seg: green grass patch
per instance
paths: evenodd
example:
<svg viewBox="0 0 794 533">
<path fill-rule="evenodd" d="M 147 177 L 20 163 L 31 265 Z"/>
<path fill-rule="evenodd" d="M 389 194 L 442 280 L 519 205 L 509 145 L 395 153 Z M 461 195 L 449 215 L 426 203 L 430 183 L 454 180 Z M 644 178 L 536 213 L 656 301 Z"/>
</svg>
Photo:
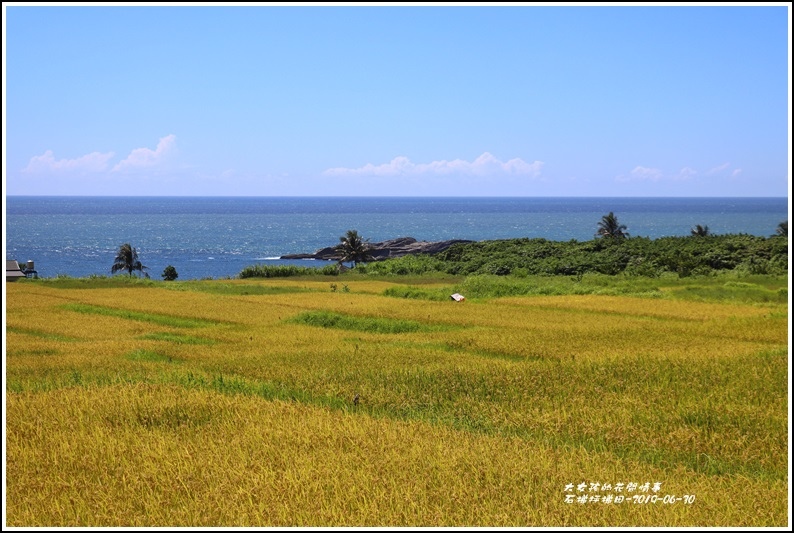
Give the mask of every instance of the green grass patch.
<svg viewBox="0 0 794 533">
<path fill-rule="evenodd" d="M 195 328 L 216 325 L 216 322 L 194 318 L 187 318 L 121 309 L 85 304 L 73 303 L 75 304 L 65 304 L 62 308 L 79 313 L 100 315 L 153 323 L 161 325 L 182 328 Z"/>
<path fill-rule="evenodd" d="M 6 326 L 6 332 L 11 332 L 30 336 L 50 340 L 62 342 L 73 342 L 78 341 L 78 339 L 58 334 L 51 333 L 29 328 L 18 327 L 14 326 Z"/>
<path fill-rule="evenodd" d="M 384 296 L 406 299 L 414 299 L 436 301 L 442 301 L 449 300 L 451 295 L 455 292 L 452 288 L 429 288 L 413 286 L 403 286 L 401 285 L 388 288 L 383 293 Z"/>
<path fill-rule="evenodd" d="M 409 285 L 390 287 L 383 292 L 384 296 L 407 299 L 417 299 L 435 301 L 449 300 L 452 293 L 460 293 L 468 299 L 486 299 L 521 296 L 580 295 L 590 294 L 609 295 L 627 295 L 651 298 L 659 298 L 664 295 L 660 290 L 660 281 L 646 278 L 617 278 L 613 276 L 592 274 L 579 277 L 555 276 L 531 276 L 527 277 L 486 275 L 473 275 L 467 277 L 455 285 L 431 288 Z"/>
<path fill-rule="evenodd" d="M 788 302 L 788 292 L 787 288 L 770 289 L 751 283 L 730 281 L 720 285 L 696 286 L 689 286 L 678 289 L 671 290 L 670 295 L 678 299 L 693 301 L 710 301 L 752 303 L 778 303 L 782 304 Z"/>
<path fill-rule="evenodd" d="M 133 276 L 121 275 L 112 276 L 92 275 L 85 277 L 73 277 L 65 275 L 59 275 L 53 278 L 43 278 L 24 280 L 26 282 L 40 284 L 50 287 L 60 289 L 92 289 L 157 287 L 162 285 L 162 282 L 157 282 L 151 279 Z"/>
<path fill-rule="evenodd" d="M 308 311 L 300 314 L 288 320 L 289 322 L 317 327 L 350 330 L 374 333 L 407 333 L 438 330 L 443 328 L 439 326 L 432 326 L 409 320 L 375 317 L 367 317 L 348 315 L 327 311 Z"/>
<path fill-rule="evenodd" d="M 161 362 L 170 363 L 178 362 L 181 360 L 168 356 L 167 356 L 151 350 L 139 349 L 125 355 L 125 358 L 132 361 L 154 362 L 163 363 Z"/>
<path fill-rule="evenodd" d="M 157 332 L 148 334 L 138 337 L 139 339 L 148 340 L 162 341 L 179 344 L 198 345 L 210 345 L 215 344 L 215 340 L 197 337 L 165 332 Z"/>
<path fill-rule="evenodd" d="M 660 298 L 693 301 L 743 303 L 786 303 L 788 299 L 787 279 L 779 276 L 760 276 L 741 278 L 732 273 L 722 275 L 680 278 L 673 273 L 655 278 L 625 275 L 586 274 L 581 276 L 501 276 L 485 274 L 471 275 L 453 285 L 442 287 L 424 287 L 420 285 L 404 284 L 386 289 L 382 295 L 395 298 L 440 301 L 449 300 L 450 295 L 457 292 L 469 299 L 491 299 L 500 297 L 587 295 L 626 296 L 656 299 Z"/>
<path fill-rule="evenodd" d="M 256 285 L 258 284 L 240 284 L 222 283 L 218 282 L 210 283 L 206 281 L 192 281 L 188 282 L 169 282 L 162 286 L 170 290 L 199 292 L 220 295 L 230 295 L 234 296 L 247 295 L 272 295 L 305 292 L 310 292 L 310 289 L 299 287 Z"/>
<path fill-rule="evenodd" d="M 49 348 L 45 348 L 43 349 L 34 349 L 8 350 L 6 355 L 11 357 L 18 356 L 50 356 L 59 354 L 60 352 L 57 350 Z"/>
</svg>

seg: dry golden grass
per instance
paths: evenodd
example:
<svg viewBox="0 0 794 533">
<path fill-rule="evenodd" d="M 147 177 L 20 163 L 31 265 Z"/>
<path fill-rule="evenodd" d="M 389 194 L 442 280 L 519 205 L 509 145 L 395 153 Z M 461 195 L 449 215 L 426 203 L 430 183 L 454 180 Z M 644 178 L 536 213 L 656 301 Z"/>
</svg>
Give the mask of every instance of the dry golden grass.
<svg viewBox="0 0 794 533">
<path fill-rule="evenodd" d="M 106 388 L 73 388 L 45 393 L 9 395 L 9 411 L 14 413 L 8 429 L 8 525 L 75 526 L 416 526 L 671 525 L 733 525 L 747 523 L 772 523 L 785 512 L 785 482 L 766 483 L 751 479 L 725 479 L 689 472 L 681 468 L 663 469 L 581 449 L 552 449 L 525 439 L 488 436 L 421 423 L 377 419 L 313 406 L 191 390 L 173 386 L 141 384 Z M 605 482 L 662 482 L 658 495 L 696 495 L 694 504 L 564 503 L 566 484 Z"/>
<path fill-rule="evenodd" d="M 351 280 L 348 292 L 331 292 L 327 282 L 296 280 L 227 281 L 110 288 L 66 288 L 36 283 L 7 284 L 6 342 L 7 524 L 13 526 L 778 526 L 786 525 L 788 473 L 787 320 L 785 306 L 681 302 L 609 296 L 523 297 L 454 303 L 393 299 L 381 295 L 393 282 Z M 657 503 L 566 503 L 566 484 L 661 482 Z M 306 312 L 331 313 L 311 316 L 344 317 L 344 329 L 294 322 Z M 406 333 L 377 333 L 377 327 L 408 321 L 423 327 Z M 669 496 L 694 495 L 693 504 L 660 502 Z M 618 493 L 586 489 L 588 496 Z"/>
</svg>

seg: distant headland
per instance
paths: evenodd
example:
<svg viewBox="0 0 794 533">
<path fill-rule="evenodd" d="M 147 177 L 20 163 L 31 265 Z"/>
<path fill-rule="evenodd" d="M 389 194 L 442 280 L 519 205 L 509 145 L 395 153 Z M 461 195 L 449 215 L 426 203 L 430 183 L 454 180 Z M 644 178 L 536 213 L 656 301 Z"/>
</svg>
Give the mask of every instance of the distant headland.
<svg viewBox="0 0 794 533">
<path fill-rule="evenodd" d="M 427 254 L 432 255 L 442 252 L 454 244 L 475 242 L 470 240 L 458 239 L 431 242 L 418 240 L 412 237 L 402 237 L 394 239 L 369 244 L 369 253 L 374 260 L 380 260 L 414 254 Z M 304 259 L 331 260 L 340 261 L 341 256 L 335 245 L 317 250 L 313 253 L 281 255 L 280 259 Z"/>
</svg>

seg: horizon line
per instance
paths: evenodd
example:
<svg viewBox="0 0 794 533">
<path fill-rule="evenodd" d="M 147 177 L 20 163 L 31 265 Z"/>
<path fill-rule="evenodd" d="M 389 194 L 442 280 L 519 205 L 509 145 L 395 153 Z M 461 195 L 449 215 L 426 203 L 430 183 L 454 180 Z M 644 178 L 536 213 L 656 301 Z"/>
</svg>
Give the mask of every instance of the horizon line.
<svg viewBox="0 0 794 533">
<path fill-rule="evenodd" d="M 722 198 L 726 199 L 735 198 L 790 198 L 790 195 L 762 195 L 692 196 L 678 195 L 674 196 L 660 195 L 606 195 L 602 196 L 592 195 L 583 196 L 567 195 L 435 195 L 111 195 L 61 194 L 5 194 L 5 198 L 17 197 L 58 198 L 275 198 L 341 198 L 384 199 L 388 198 L 405 199 L 451 198 L 460 199 L 481 199 L 485 198 L 502 199 L 522 198 L 531 199 L 552 198 L 556 199 L 565 198 L 609 198 L 644 199 L 657 198 L 661 199 L 692 198 Z"/>
</svg>

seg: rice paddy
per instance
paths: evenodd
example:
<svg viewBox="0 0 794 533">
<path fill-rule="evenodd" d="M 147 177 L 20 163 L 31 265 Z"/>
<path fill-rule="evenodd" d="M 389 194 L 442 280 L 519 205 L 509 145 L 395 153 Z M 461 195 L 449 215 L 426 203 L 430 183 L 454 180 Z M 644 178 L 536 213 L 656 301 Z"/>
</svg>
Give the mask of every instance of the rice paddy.
<svg viewBox="0 0 794 533">
<path fill-rule="evenodd" d="M 782 527 L 789 523 L 788 306 L 776 297 L 786 280 L 731 282 L 714 290 L 697 285 L 629 294 L 538 294 L 472 297 L 460 303 L 436 297 L 451 288 L 449 280 L 409 285 L 398 278 L 382 280 L 350 277 L 341 290 L 320 279 L 213 280 L 129 285 L 22 282 L 6 284 L 6 525 L 22 527 L 47 526 L 493 526 L 665 526 Z"/>
</svg>

